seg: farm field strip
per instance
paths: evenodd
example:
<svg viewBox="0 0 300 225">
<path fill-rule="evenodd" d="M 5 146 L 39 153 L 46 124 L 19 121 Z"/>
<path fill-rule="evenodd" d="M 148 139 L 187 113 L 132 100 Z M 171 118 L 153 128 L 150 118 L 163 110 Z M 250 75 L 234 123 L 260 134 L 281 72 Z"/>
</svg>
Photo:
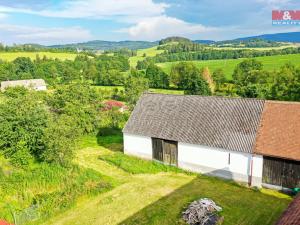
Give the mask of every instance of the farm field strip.
<svg viewBox="0 0 300 225">
<path fill-rule="evenodd" d="M 209 68 L 211 72 L 218 68 L 222 68 L 227 78 L 228 79 L 232 79 L 232 74 L 234 70 L 238 63 L 242 62 L 246 58 L 242 58 L 238 59 L 234 59 L 214 60 L 192 61 L 198 68 L 207 67 Z M 262 62 L 265 69 L 269 71 L 280 68 L 282 66 L 287 63 L 291 63 L 297 66 L 300 65 L 300 54 L 293 54 L 289 55 L 283 55 L 271 56 L 257 57 L 253 58 L 255 59 Z M 173 65 L 178 63 L 180 62 L 167 62 L 163 63 L 157 63 L 157 65 L 161 67 L 166 73 L 170 73 L 171 69 Z"/>
<path fill-rule="evenodd" d="M 32 60 L 36 59 L 36 57 L 38 54 L 40 58 L 43 58 L 45 55 L 47 58 L 51 58 L 53 59 L 57 58 L 61 60 L 74 60 L 77 55 L 78 54 L 72 53 L 62 53 L 44 52 L 0 52 L 0 59 L 6 61 L 12 61 L 18 57 L 28 57 Z"/>
</svg>

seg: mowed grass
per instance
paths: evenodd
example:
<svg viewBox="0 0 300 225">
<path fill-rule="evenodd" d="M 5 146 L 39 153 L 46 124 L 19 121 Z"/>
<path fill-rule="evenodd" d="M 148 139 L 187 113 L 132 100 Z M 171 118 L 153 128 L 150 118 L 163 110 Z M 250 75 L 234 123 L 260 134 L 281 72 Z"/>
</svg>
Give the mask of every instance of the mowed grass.
<svg viewBox="0 0 300 225">
<path fill-rule="evenodd" d="M 53 218 L 44 224 L 67 225 L 79 225 L 89 224 L 106 225 L 119 224 L 138 225 L 147 224 L 164 225 L 185 224 L 181 217 L 181 213 L 188 204 L 194 200 L 206 197 L 212 199 L 223 208 L 221 214 L 224 218 L 224 225 L 262 225 L 271 225 L 276 221 L 287 206 L 290 201 L 289 197 L 271 194 L 265 194 L 260 191 L 244 187 L 233 182 L 211 177 L 198 175 L 191 173 L 184 173 L 176 171 L 167 170 L 159 165 L 153 164 L 149 161 L 145 161 L 134 157 L 126 156 L 121 152 L 116 152 L 99 145 L 100 137 L 87 137 L 82 140 L 82 149 L 78 150 L 76 162 L 81 166 L 98 171 L 119 181 L 119 185 L 110 191 L 90 198 L 83 199 L 73 208 Z M 112 144 L 117 144 L 122 146 L 121 134 L 117 134 L 118 138 L 107 136 L 105 143 L 109 140 L 117 142 Z"/>
<path fill-rule="evenodd" d="M 299 67 L 300 63 L 300 54 L 292 54 L 290 55 L 280 55 L 274 56 L 256 57 L 255 59 L 262 62 L 265 70 L 272 71 L 278 69 L 282 66 L 287 63 L 291 63 Z M 241 58 L 242 59 L 234 59 L 218 60 L 196 61 L 190 61 L 193 62 L 198 68 L 207 67 L 208 67 L 211 72 L 218 68 L 222 68 L 227 78 L 227 79 L 231 80 L 233 72 L 236 66 L 245 59 Z M 180 62 L 167 62 L 165 63 L 157 63 L 157 65 L 161 67 L 165 72 L 169 74 L 173 65 L 174 65 Z"/>
<path fill-rule="evenodd" d="M 146 58 L 142 56 L 145 54 L 146 54 L 146 57 L 152 57 L 157 55 L 158 54 L 162 53 L 165 50 L 157 50 L 157 46 L 156 46 L 149 48 L 145 49 L 141 49 L 137 50 L 137 56 L 134 56 L 129 58 L 130 66 L 135 68 L 137 64 L 138 61 L 141 61 L 145 59 Z"/>
<path fill-rule="evenodd" d="M 6 61 L 12 61 L 18 57 L 28 57 L 33 60 L 37 58 L 36 57 L 38 54 L 40 58 L 43 58 L 45 56 L 48 58 L 56 59 L 55 58 L 62 60 L 74 60 L 77 55 L 78 54 L 72 53 L 61 53 L 43 52 L 0 52 L 0 59 Z"/>
</svg>

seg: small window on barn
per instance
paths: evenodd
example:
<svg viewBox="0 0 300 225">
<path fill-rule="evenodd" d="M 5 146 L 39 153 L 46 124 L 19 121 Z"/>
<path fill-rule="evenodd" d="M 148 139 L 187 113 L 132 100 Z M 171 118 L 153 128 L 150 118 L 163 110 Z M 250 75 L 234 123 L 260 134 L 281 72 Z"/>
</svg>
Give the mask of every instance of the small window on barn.
<svg viewBox="0 0 300 225">
<path fill-rule="evenodd" d="M 231 156 L 229 152 L 228 157 L 228 165 L 230 165 L 231 161 Z"/>
</svg>

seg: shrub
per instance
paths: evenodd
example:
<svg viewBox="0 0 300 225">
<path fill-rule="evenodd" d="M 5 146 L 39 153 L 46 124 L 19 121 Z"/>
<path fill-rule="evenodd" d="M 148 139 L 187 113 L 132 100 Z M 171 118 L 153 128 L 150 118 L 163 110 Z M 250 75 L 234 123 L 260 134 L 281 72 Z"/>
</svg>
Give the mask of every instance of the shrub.
<svg viewBox="0 0 300 225">
<path fill-rule="evenodd" d="M 14 148 L 16 148 L 12 151 L 13 153 L 10 157 L 10 162 L 15 166 L 23 168 L 27 167 L 33 159 L 32 155 L 30 154 L 29 150 L 26 146 L 26 145 L 24 141 L 20 141 Z"/>
</svg>

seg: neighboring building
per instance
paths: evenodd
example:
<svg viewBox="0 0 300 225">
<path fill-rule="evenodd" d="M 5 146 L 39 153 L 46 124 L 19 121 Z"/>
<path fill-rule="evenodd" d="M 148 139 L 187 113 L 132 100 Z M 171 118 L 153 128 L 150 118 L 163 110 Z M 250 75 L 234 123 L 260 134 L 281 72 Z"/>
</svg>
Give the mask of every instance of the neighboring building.
<svg viewBox="0 0 300 225">
<path fill-rule="evenodd" d="M 28 80 L 23 80 L 5 81 L 1 82 L 1 89 L 3 92 L 6 88 L 11 87 L 22 86 L 29 89 L 38 90 L 47 90 L 46 84 L 44 80 L 42 79 L 30 79 Z"/>
<path fill-rule="evenodd" d="M 299 225 L 300 223 L 300 193 L 290 204 L 289 206 L 282 215 L 279 220 L 276 224 L 277 225 Z"/>
<path fill-rule="evenodd" d="M 154 159 L 189 170 L 222 177 L 248 183 L 253 186 L 261 186 L 265 183 L 282 187 L 295 187 L 300 185 L 300 123 L 300 103 L 276 102 L 253 99 L 176 95 L 152 94 L 148 93 L 141 97 L 123 131 L 124 135 L 124 153 L 134 155 L 148 159 Z M 277 162 L 281 163 L 281 159 L 289 168 L 284 171 L 274 166 Z M 283 181 L 288 174 L 291 178 L 288 183 Z"/>
<path fill-rule="evenodd" d="M 122 102 L 114 100 L 109 100 L 107 101 L 103 102 L 104 106 L 102 109 L 103 111 L 107 111 L 111 110 L 115 108 L 116 109 L 118 109 L 118 111 L 123 113 L 124 112 L 129 109 L 128 108 L 123 102 Z"/>
</svg>

